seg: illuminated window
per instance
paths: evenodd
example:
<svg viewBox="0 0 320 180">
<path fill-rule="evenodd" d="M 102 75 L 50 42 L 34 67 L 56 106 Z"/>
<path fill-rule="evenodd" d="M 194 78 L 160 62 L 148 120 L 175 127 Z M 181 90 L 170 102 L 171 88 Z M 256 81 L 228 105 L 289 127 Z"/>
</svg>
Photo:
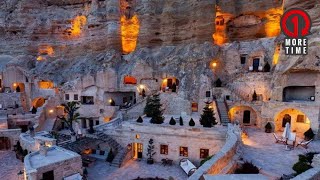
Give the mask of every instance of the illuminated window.
<svg viewBox="0 0 320 180">
<path fill-rule="evenodd" d="M 295 122 L 304 123 L 305 123 L 305 116 L 300 114 L 298 115 L 297 116 L 297 121 Z"/>
<path fill-rule="evenodd" d="M 203 159 L 208 157 L 209 155 L 209 149 L 200 149 L 200 158 Z"/>
<path fill-rule="evenodd" d="M 140 139 L 140 135 L 138 134 L 136 134 L 136 139 Z"/>
<path fill-rule="evenodd" d="M 160 145 L 160 154 L 168 155 L 168 145 Z"/>
<path fill-rule="evenodd" d="M 81 96 L 81 103 L 84 104 L 91 104 L 89 105 L 94 104 L 94 97 L 92 96 Z"/>
<path fill-rule="evenodd" d="M 187 157 L 188 157 L 188 147 L 180 147 L 180 156 Z"/>
</svg>

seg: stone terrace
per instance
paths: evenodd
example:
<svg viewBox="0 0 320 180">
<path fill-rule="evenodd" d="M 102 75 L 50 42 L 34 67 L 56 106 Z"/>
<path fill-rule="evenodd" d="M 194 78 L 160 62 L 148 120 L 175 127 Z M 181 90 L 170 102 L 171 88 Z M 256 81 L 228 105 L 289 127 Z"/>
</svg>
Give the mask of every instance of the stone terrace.
<svg viewBox="0 0 320 180">
<path fill-rule="evenodd" d="M 176 180 L 184 180 L 188 178 L 188 177 L 180 167 L 176 164 L 169 166 L 164 166 L 158 163 L 153 164 L 151 165 L 147 164 L 144 160 L 139 161 L 129 160 L 123 167 L 119 168 L 114 167 L 109 165 L 109 163 L 98 161 L 91 167 L 88 168 L 88 179 L 101 180 L 119 180 L 134 179 L 138 177 L 142 178 L 153 177 L 157 177 L 167 179 L 171 176 Z"/>
<path fill-rule="evenodd" d="M 0 179 L 3 180 L 14 180 L 23 179 L 23 175 L 18 176 L 17 174 L 19 171 L 23 171 L 23 163 L 15 157 L 15 152 L 11 151 L 0 151 Z"/>
<path fill-rule="evenodd" d="M 244 146 L 243 149 L 243 156 L 245 161 L 250 161 L 267 173 L 279 177 L 284 174 L 290 174 L 295 172 L 292 167 L 298 160 L 298 155 L 303 154 L 307 152 L 320 152 L 320 141 L 314 141 L 309 144 L 308 151 L 300 146 L 290 151 L 285 151 L 285 145 L 281 144 L 276 144 L 272 133 L 266 133 L 256 128 L 244 128 L 248 133 L 248 138 L 243 139 Z M 297 138 L 297 142 L 299 142 L 303 139 Z M 281 136 L 280 132 L 276 135 Z"/>
</svg>

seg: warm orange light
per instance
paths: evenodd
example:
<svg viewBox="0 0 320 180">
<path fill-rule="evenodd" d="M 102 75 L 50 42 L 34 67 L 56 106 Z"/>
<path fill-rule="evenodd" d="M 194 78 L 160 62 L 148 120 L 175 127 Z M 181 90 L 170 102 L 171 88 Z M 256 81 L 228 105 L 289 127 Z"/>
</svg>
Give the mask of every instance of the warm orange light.
<svg viewBox="0 0 320 180">
<path fill-rule="evenodd" d="M 213 67 L 217 67 L 217 62 L 213 62 L 212 65 Z"/>
<path fill-rule="evenodd" d="M 278 64 L 280 53 L 281 46 L 279 45 L 278 44 L 275 48 L 274 54 L 273 57 L 273 65 L 274 65 Z"/>
<path fill-rule="evenodd" d="M 109 103 L 112 103 L 112 99 L 109 99 Z"/>
<path fill-rule="evenodd" d="M 41 56 L 38 56 L 37 59 L 39 61 L 41 61 L 45 59 Z"/>
<path fill-rule="evenodd" d="M 104 122 L 108 122 L 112 119 L 109 117 L 105 117 L 104 120 Z"/>
<path fill-rule="evenodd" d="M 145 86 L 141 84 L 139 87 L 140 89 L 144 89 L 145 87 Z"/>
<path fill-rule="evenodd" d="M 52 81 L 39 81 L 38 84 L 39 89 L 53 89 L 54 87 L 54 85 Z"/>
<path fill-rule="evenodd" d="M 266 36 L 269 37 L 274 37 L 279 35 L 281 31 L 280 24 L 281 17 L 283 13 L 283 11 L 282 7 L 278 7 L 280 8 L 274 8 L 270 9 L 265 12 L 265 18 L 267 19 L 267 23 L 265 24 L 265 28 Z"/>
<path fill-rule="evenodd" d="M 51 109 L 50 108 L 49 113 L 53 113 L 54 111 L 55 110 Z"/>
<path fill-rule="evenodd" d="M 40 46 L 39 49 L 39 54 L 41 55 L 45 55 L 52 56 L 54 55 L 54 51 L 53 47 L 52 47 L 48 45 L 42 45 L 44 46 Z M 38 56 L 40 57 L 42 56 Z"/>
<path fill-rule="evenodd" d="M 17 85 L 17 83 L 14 83 L 13 86 L 16 87 Z"/>
<path fill-rule="evenodd" d="M 81 34 L 83 26 L 87 23 L 87 18 L 85 16 L 81 15 L 82 16 L 76 16 L 74 20 L 72 21 L 71 34 L 73 36 L 79 36 Z"/>
<path fill-rule="evenodd" d="M 131 18 L 129 19 L 124 15 L 122 15 L 121 18 L 121 33 L 122 47 L 123 53 L 127 54 L 134 51 L 136 47 L 139 30 L 140 27 L 138 17 L 139 16 L 135 15 Z"/>
</svg>

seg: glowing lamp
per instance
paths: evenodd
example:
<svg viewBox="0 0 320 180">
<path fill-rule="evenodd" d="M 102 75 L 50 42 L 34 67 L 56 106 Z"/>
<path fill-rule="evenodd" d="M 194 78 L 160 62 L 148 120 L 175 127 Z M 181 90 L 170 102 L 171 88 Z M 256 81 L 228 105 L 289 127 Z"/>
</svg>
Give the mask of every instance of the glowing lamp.
<svg viewBox="0 0 320 180">
<path fill-rule="evenodd" d="M 213 67 L 217 67 L 217 62 L 213 62 L 212 65 Z"/>
<path fill-rule="evenodd" d="M 13 86 L 16 87 L 17 85 L 17 83 L 14 83 Z"/>
<path fill-rule="evenodd" d="M 109 99 L 109 103 L 112 103 L 112 99 Z"/>
<path fill-rule="evenodd" d="M 49 113 L 53 113 L 54 111 L 55 110 L 51 109 L 50 108 Z"/>
<path fill-rule="evenodd" d="M 139 87 L 140 89 L 144 89 L 144 85 L 141 84 Z"/>
</svg>

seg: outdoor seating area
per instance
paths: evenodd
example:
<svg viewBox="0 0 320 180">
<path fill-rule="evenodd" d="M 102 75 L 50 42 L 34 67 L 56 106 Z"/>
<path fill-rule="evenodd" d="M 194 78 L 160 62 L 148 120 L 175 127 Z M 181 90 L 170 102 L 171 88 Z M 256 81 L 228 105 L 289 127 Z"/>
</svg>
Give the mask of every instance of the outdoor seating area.
<svg viewBox="0 0 320 180">
<path fill-rule="evenodd" d="M 243 148 L 243 159 L 252 163 L 266 172 L 273 174 L 275 174 L 280 177 L 284 174 L 290 174 L 295 172 L 292 168 L 293 166 L 299 159 L 298 155 L 307 153 L 308 152 L 320 152 L 320 140 L 312 140 L 306 141 L 302 139 L 298 136 L 294 136 L 289 138 L 286 145 L 286 139 L 282 137 L 283 132 L 270 133 L 266 133 L 261 130 L 257 128 L 252 127 L 250 128 L 245 128 L 248 133 L 248 137 L 243 138 L 244 147 Z M 299 143 L 293 143 L 292 138 Z M 295 145 L 293 148 L 293 144 Z"/>
<path fill-rule="evenodd" d="M 173 160 L 167 158 L 165 159 L 160 160 L 162 161 L 162 165 L 166 166 L 167 165 L 172 166 L 173 164 Z"/>
</svg>

